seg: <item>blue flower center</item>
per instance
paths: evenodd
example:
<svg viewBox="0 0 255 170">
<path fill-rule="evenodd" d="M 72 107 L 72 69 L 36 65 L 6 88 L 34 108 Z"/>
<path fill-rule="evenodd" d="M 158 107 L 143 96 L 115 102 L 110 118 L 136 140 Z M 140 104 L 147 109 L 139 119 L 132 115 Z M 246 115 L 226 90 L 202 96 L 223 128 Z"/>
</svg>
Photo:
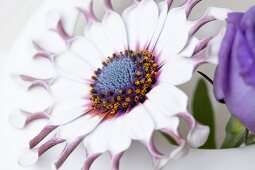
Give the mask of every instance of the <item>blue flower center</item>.
<svg viewBox="0 0 255 170">
<path fill-rule="evenodd" d="M 159 69 L 157 62 L 155 61 L 155 57 L 153 53 L 149 52 L 148 50 L 142 51 L 139 50 L 135 52 L 131 50 L 128 50 L 123 53 L 117 54 L 113 54 L 113 56 L 108 58 L 106 62 L 103 62 L 103 67 L 96 70 L 94 76 L 92 76 L 93 82 L 91 85 L 92 89 L 90 91 L 91 99 L 91 108 L 99 113 L 106 113 L 107 117 L 111 118 L 119 114 L 128 112 L 139 103 L 143 103 L 146 99 L 146 94 L 152 89 L 156 82 L 156 76 Z"/>
<path fill-rule="evenodd" d="M 129 86 L 135 81 L 135 76 L 136 66 L 129 56 L 124 56 L 117 58 L 114 59 L 105 66 L 103 68 L 100 73 L 97 77 L 97 82 L 95 83 L 94 90 L 99 91 L 105 93 L 111 91 L 115 93 L 116 93 L 120 90 Z"/>
</svg>

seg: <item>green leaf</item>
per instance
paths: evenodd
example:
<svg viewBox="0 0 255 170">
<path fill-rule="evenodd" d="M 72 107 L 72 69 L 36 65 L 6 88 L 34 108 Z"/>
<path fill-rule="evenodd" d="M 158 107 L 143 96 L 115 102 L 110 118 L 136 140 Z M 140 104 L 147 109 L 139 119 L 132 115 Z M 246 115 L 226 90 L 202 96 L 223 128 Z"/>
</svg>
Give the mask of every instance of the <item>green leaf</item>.
<svg viewBox="0 0 255 170">
<path fill-rule="evenodd" d="M 196 120 L 201 123 L 210 127 L 210 133 L 208 139 L 204 145 L 199 148 L 208 149 L 214 149 L 216 148 L 215 139 L 215 131 L 214 118 L 214 114 L 213 110 L 209 96 L 207 87 L 206 82 L 202 79 L 201 78 L 198 82 L 194 95 L 192 107 L 193 109 L 193 115 Z"/>
<path fill-rule="evenodd" d="M 238 147 L 245 142 L 246 130 L 245 126 L 237 119 L 233 117 L 231 117 L 228 122 L 226 128 L 226 137 L 221 147 L 222 148 L 231 148 Z"/>
</svg>

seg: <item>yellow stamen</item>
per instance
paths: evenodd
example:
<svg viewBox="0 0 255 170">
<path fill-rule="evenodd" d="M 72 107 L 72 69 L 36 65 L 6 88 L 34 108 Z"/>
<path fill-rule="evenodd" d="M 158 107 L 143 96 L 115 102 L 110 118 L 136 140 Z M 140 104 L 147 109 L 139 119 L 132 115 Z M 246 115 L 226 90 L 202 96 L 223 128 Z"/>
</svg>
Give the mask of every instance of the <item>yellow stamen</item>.
<svg viewBox="0 0 255 170">
<path fill-rule="evenodd" d="M 140 81 L 141 84 L 144 84 L 145 82 L 144 78 L 143 80 L 142 78 Z"/>
<path fill-rule="evenodd" d="M 130 97 L 127 97 L 126 100 L 126 102 L 130 102 L 131 101 Z"/>
<path fill-rule="evenodd" d="M 127 104 L 129 103 L 125 102 L 123 104 L 122 102 L 122 106 L 125 108 L 129 105 Z"/>
<path fill-rule="evenodd" d="M 140 94 L 141 90 L 140 89 L 136 89 L 135 93 L 136 91 L 136 94 Z"/>
<path fill-rule="evenodd" d="M 122 99 L 121 96 L 117 96 L 117 100 L 120 101 Z"/>
<path fill-rule="evenodd" d="M 139 98 L 139 96 L 135 96 L 134 100 L 136 101 L 134 102 L 138 102 Z"/>
<path fill-rule="evenodd" d="M 152 81 L 152 79 L 150 78 L 148 78 L 147 83 L 149 83 L 149 85 Z"/>
<path fill-rule="evenodd" d="M 142 75 L 142 73 L 138 71 L 137 73 L 136 71 L 136 76 L 138 77 Z"/>
<path fill-rule="evenodd" d="M 132 92 L 132 89 L 128 89 L 128 94 L 132 94 L 133 90 Z"/>
<path fill-rule="evenodd" d="M 139 86 L 140 84 L 139 80 L 136 80 L 135 85 Z"/>
</svg>

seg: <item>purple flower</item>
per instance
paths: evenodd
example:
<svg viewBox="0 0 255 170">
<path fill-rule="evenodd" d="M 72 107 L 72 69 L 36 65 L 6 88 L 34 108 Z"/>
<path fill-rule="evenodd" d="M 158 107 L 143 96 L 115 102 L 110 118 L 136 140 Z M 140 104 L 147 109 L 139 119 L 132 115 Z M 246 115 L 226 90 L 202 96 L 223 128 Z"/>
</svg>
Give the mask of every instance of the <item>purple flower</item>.
<svg viewBox="0 0 255 170">
<path fill-rule="evenodd" d="M 219 64 L 217 67 L 215 76 L 214 81 L 214 93 L 217 99 L 219 100 L 223 99 L 232 115 L 236 117 L 242 121 L 247 128 L 255 132 L 255 5 L 245 13 L 229 13 L 227 21 L 227 29 L 220 48 L 219 55 Z"/>
</svg>

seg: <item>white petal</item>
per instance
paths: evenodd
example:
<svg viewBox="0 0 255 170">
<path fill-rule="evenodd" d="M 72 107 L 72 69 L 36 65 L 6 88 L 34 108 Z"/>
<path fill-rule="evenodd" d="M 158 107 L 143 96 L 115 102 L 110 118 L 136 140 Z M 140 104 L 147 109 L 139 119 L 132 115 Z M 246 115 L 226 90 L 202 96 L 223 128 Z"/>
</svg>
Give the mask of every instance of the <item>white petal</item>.
<svg viewBox="0 0 255 170">
<path fill-rule="evenodd" d="M 66 48 L 66 46 L 65 42 L 57 33 L 50 30 L 47 29 L 49 28 L 45 28 L 45 30 L 43 30 L 39 33 L 33 37 L 33 40 L 39 44 L 42 48 L 53 53 L 58 53 Z"/>
<path fill-rule="evenodd" d="M 168 5 L 167 1 L 163 1 L 159 3 L 159 14 L 160 12 L 156 28 L 153 35 L 149 46 L 149 50 L 151 50 L 152 51 L 156 44 L 163 27 L 165 22 L 168 10 Z"/>
<path fill-rule="evenodd" d="M 128 46 L 127 41 L 127 35 L 125 25 L 123 20 L 121 16 L 117 13 L 111 10 L 109 12 L 108 10 L 104 17 L 102 23 L 102 27 L 103 25 L 105 33 L 107 37 L 107 38 L 112 45 L 116 51 L 120 52 L 126 50 Z"/>
<path fill-rule="evenodd" d="M 80 98 L 84 98 L 88 96 L 90 88 L 88 84 L 86 84 L 74 81 L 68 79 L 63 77 L 59 77 L 50 88 L 50 92 L 53 97 L 57 100 L 62 100 L 65 98 L 75 97 Z"/>
<path fill-rule="evenodd" d="M 56 161 L 54 161 L 54 162 L 51 167 L 52 167 L 52 170 L 56 170 L 61 168 L 61 167 L 65 162 L 73 151 L 77 148 L 84 138 L 84 135 L 73 139 L 72 138 L 67 140 L 64 148 Z"/>
<path fill-rule="evenodd" d="M 72 42 L 71 47 L 70 45 L 70 50 L 76 55 L 80 57 L 85 61 L 91 66 L 96 69 L 100 67 L 101 67 L 102 62 L 105 58 L 102 53 L 101 53 L 99 49 L 96 48 L 96 47 L 91 41 L 84 37 L 80 37 L 78 38 Z"/>
<path fill-rule="evenodd" d="M 88 137 L 84 139 L 84 144 L 86 149 L 88 150 L 89 154 L 98 153 L 102 153 L 106 151 L 110 151 L 112 154 L 116 154 L 121 152 L 125 150 L 129 147 L 131 143 L 131 139 L 127 135 L 125 132 L 125 124 L 123 124 L 123 119 L 124 118 L 120 117 L 112 120 L 107 120 L 99 125 Z"/>
<path fill-rule="evenodd" d="M 98 48 L 102 54 L 106 57 L 110 56 L 114 53 L 116 52 L 116 51 L 109 40 L 108 40 L 106 35 L 105 34 L 104 28 L 102 24 L 102 23 L 97 22 L 93 22 L 86 26 L 85 29 L 84 33 L 86 37 L 92 41 Z"/>
<path fill-rule="evenodd" d="M 183 50 L 178 54 L 178 56 L 187 57 L 191 57 L 193 54 L 196 48 L 200 41 L 195 37 L 193 37 L 187 44 Z"/>
<path fill-rule="evenodd" d="M 31 112 L 32 113 L 44 110 L 46 108 L 52 105 L 53 101 L 54 101 L 47 91 L 43 90 L 39 88 L 36 88 L 29 92 L 24 92 L 24 94 L 20 95 L 17 99 L 17 103 L 16 107 L 21 109 L 27 112 Z"/>
<path fill-rule="evenodd" d="M 183 49 L 187 43 L 189 36 L 189 31 L 191 27 L 191 24 L 187 23 L 185 24 L 182 25 L 182 26 L 175 35 L 172 36 L 167 43 L 162 49 L 160 52 L 160 60 L 162 60 L 164 61 L 172 58 L 176 56 L 176 54 L 180 53 Z M 156 50 L 158 50 L 157 48 Z"/>
<path fill-rule="evenodd" d="M 205 59 L 209 62 L 216 64 L 218 64 L 218 55 L 221 45 L 222 40 L 225 34 L 226 29 L 225 28 L 221 30 L 220 33 L 211 40 L 208 45 L 208 51 L 209 49 L 208 53 L 209 55 L 207 59 Z"/>
<path fill-rule="evenodd" d="M 176 160 L 181 158 L 186 155 L 189 151 L 188 147 L 185 145 L 181 145 L 181 146 L 172 151 L 172 152 L 169 157 L 171 159 Z"/>
<path fill-rule="evenodd" d="M 32 88 L 39 87 L 43 88 L 47 90 L 48 90 L 51 85 L 55 83 L 56 77 L 38 78 L 40 77 L 32 77 L 28 75 L 20 74 L 16 73 L 12 73 L 11 76 L 11 77 L 17 84 L 18 85 L 28 91 L 32 89 Z"/>
<path fill-rule="evenodd" d="M 91 114 L 86 114 L 88 115 L 84 115 L 78 118 L 73 121 L 62 126 L 61 127 L 59 132 L 58 133 L 58 137 L 70 140 L 78 138 L 78 137 L 86 135 L 95 129 L 102 119 L 102 117 L 90 115 Z"/>
<path fill-rule="evenodd" d="M 177 159 L 181 157 L 187 153 L 188 152 L 188 148 L 186 147 L 184 139 L 183 139 L 179 133 L 179 128 L 178 130 L 179 124 L 179 118 L 176 116 L 168 116 L 164 114 L 163 114 L 155 107 L 151 101 L 147 100 L 143 105 L 146 107 L 152 116 L 156 126 L 155 130 L 156 129 L 157 129 L 167 134 L 173 138 L 179 146 L 172 151 L 167 158 L 159 158 L 158 161 L 155 162 L 155 168 L 158 169 L 159 169 L 165 166 L 170 159 Z"/>
<path fill-rule="evenodd" d="M 206 14 L 206 15 L 211 16 L 213 16 L 215 19 L 220 20 L 225 20 L 227 18 L 227 14 L 231 12 L 232 12 L 232 11 L 226 8 L 211 7 L 207 9 Z"/>
<path fill-rule="evenodd" d="M 131 144 L 131 140 L 129 136 L 128 137 L 126 133 L 124 133 L 126 127 L 124 126 L 122 118 L 118 118 L 112 122 L 111 128 L 107 129 L 111 131 L 108 131 L 108 139 L 109 149 L 113 155 L 117 154 L 127 149 Z"/>
<path fill-rule="evenodd" d="M 24 127 L 26 123 L 26 119 L 27 117 L 21 110 L 17 109 L 14 110 L 10 113 L 9 120 L 12 125 L 17 128 L 22 128 Z"/>
<path fill-rule="evenodd" d="M 102 153 L 98 153 L 94 154 L 90 154 L 86 156 L 82 169 L 83 170 L 90 170 L 90 168 L 93 163 L 101 154 Z"/>
<path fill-rule="evenodd" d="M 52 77 L 56 76 L 56 72 L 52 64 L 48 61 L 44 59 L 38 59 L 36 60 L 30 60 L 30 62 L 24 65 L 22 65 L 20 69 L 17 69 L 17 71 L 19 74 L 28 75 L 32 77 L 41 78 L 43 79 Z"/>
<path fill-rule="evenodd" d="M 207 140 L 210 130 L 208 126 L 205 126 L 198 123 L 190 113 L 186 112 L 181 112 L 183 113 L 178 114 L 179 117 L 184 120 L 188 124 L 189 128 L 189 132 L 187 138 L 188 143 L 191 147 L 195 147 L 196 148 L 202 146 Z"/>
<path fill-rule="evenodd" d="M 200 28 L 209 22 L 211 22 L 215 20 L 223 20 L 223 21 L 227 18 L 227 14 L 232 11 L 229 10 L 229 9 L 213 7 L 209 7 L 206 12 L 203 16 L 198 19 L 193 21 L 188 21 L 192 24 L 192 28 L 190 30 L 190 37 L 194 35 Z"/>
<path fill-rule="evenodd" d="M 154 122 L 155 120 L 156 125 L 156 129 L 158 129 L 163 132 L 167 133 L 169 135 L 180 145 L 171 152 L 168 157 L 161 157 L 157 158 L 156 156 L 156 159 L 154 163 L 154 168 L 156 169 L 160 169 L 164 167 L 168 162 L 171 159 L 177 159 L 180 157 L 181 157 L 187 153 L 187 147 L 185 146 L 185 142 L 181 137 L 178 132 L 179 120 L 177 116 L 167 116 L 163 114 L 159 113 L 161 112 L 157 110 L 150 101 L 146 101 L 144 104 L 145 106 L 150 112 L 153 117 Z"/>
<path fill-rule="evenodd" d="M 155 165 L 155 169 L 161 169 L 165 167 L 167 165 L 168 161 L 172 160 L 176 160 L 181 158 L 186 155 L 187 155 L 188 151 L 188 147 L 184 145 L 182 145 L 178 147 L 171 152 L 168 157 L 160 159 L 159 160 L 157 164 Z"/>
<path fill-rule="evenodd" d="M 137 47 L 137 39 L 138 39 L 137 35 L 136 24 L 136 20 L 133 20 L 133 18 L 135 18 L 137 14 L 136 8 L 138 7 L 137 3 L 133 3 L 131 6 L 124 10 L 123 14 L 122 15 L 126 28 L 127 34 L 128 45 L 129 49 L 136 49 Z"/>
<path fill-rule="evenodd" d="M 115 170 L 119 170 L 120 160 L 122 157 L 123 156 L 123 152 L 115 154 L 111 154 L 112 168 Z"/>
<path fill-rule="evenodd" d="M 57 103 L 55 105 L 53 109 L 52 114 L 50 119 L 53 124 L 58 125 L 64 124 L 73 120 L 85 113 L 87 112 L 85 105 L 88 103 L 85 99 L 79 98 L 74 98 L 69 97 L 71 98 L 65 98 Z"/>
<path fill-rule="evenodd" d="M 106 151 L 107 151 L 108 147 L 107 143 L 108 141 L 108 131 L 110 124 L 106 122 L 101 124 L 95 129 L 95 130 L 84 139 L 84 145 L 90 156 L 92 154 L 97 154 L 102 153 Z"/>
<path fill-rule="evenodd" d="M 46 15 L 48 19 L 47 22 L 47 26 L 48 30 L 49 30 L 56 33 L 64 42 L 66 45 L 67 48 L 73 38 L 73 32 L 75 27 L 76 21 L 78 18 L 78 10 L 75 10 L 74 5 L 75 4 L 72 4 L 73 8 L 71 12 L 71 9 L 66 17 L 64 14 L 66 13 L 61 13 L 60 11 L 56 10 L 49 10 Z M 67 9 L 63 9 L 67 11 L 69 10 Z M 69 21 L 67 20 L 71 19 L 71 21 Z M 64 19 L 61 18 L 63 17 Z M 71 24 L 71 28 L 70 26 Z M 73 23 L 70 23 L 71 22 Z M 66 24 L 68 25 L 65 25 Z"/>
<path fill-rule="evenodd" d="M 12 72 L 11 75 L 12 79 L 19 85 L 25 89 L 28 90 L 33 87 L 38 86 L 39 86 L 43 87 L 47 89 L 49 85 L 50 85 L 55 82 L 54 81 L 57 74 L 57 73 L 52 65 L 48 60 L 43 59 L 39 59 L 35 60 L 29 60 L 31 61 L 23 65 L 21 63 L 20 68 L 15 69 L 15 72 Z"/>
<path fill-rule="evenodd" d="M 70 37 L 72 35 L 75 25 L 78 14 L 78 11 L 74 8 L 74 2 L 69 2 L 72 4 L 63 4 L 58 6 L 59 9 L 48 9 L 45 16 L 45 22 L 40 31 L 38 30 L 33 31 L 33 40 L 37 42 L 42 48 L 52 52 L 54 53 L 58 53 L 67 48 L 67 43 L 65 38 Z M 57 29 L 61 27 L 61 31 Z M 58 25 L 60 21 L 61 23 L 62 24 Z M 64 18 L 64 20 L 61 19 Z"/>
<path fill-rule="evenodd" d="M 148 141 L 149 141 L 155 126 L 151 116 L 146 109 L 141 103 L 140 105 L 136 106 L 136 107 L 124 116 L 125 122 L 124 120 L 125 126 L 125 130 L 129 137 L 135 140 Z"/>
<path fill-rule="evenodd" d="M 171 85 L 167 84 L 161 84 L 163 83 L 159 84 L 155 87 L 147 94 L 148 100 L 150 100 L 157 109 L 162 113 L 168 115 L 175 115 L 181 112 L 182 112 L 186 111 L 187 105 L 187 101 L 188 99 L 185 93 L 184 93 L 180 90 L 177 88 Z"/>
<path fill-rule="evenodd" d="M 46 25 L 47 29 L 56 29 L 57 25 L 59 21 L 60 19 L 61 21 L 61 14 L 58 12 L 54 10 L 50 11 L 48 11 L 46 15 Z"/>
<path fill-rule="evenodd" d="M 92 18 L 93 21 L 94 20 L 95 14 L 93 8 L 93 2 L 95 1 L 91 0 L 77 0 L 75 1 L 76 5 L 76 9 L 77 7 L 83 14 L 86 18 L 87 22 L 90 22 Z"/>
<path fill-rule="evenodd" d="M 136 51 L 137 47 L 142 49 L 146 48 L 149 43 L 150 42 L 156 27 L 158 20 L 158 8 L 156 3 L 152 0 L 142 0 L 141 2 L 132 6 L 124 11 L 123 16 L 127 30 L 129 47 L 131 49 Z"/>
<path fill-rule="evenodd" d="M 27 149 L 23 150 L 20 154 L 18 160 L 20 161 L 18 161 L 20 166 L 25 167 L 31 166 L 32 165 L 36 163 L 39 157 L 38 152 L 33 150 Z"/>
<path fill-rule="evenodd" d="M 47 5 L 49 6 L 44 9 L 48 12 L 47 13 L 52 11 L 56 11 L 60 14 L 63 21 L 63 24 L 65 32 L 70 35 L 72 34 L 75 28 L 75 26 L 79 13 L 77 9 L 75 8 L 77 3 L 76 1 L 64 1 L 60 3 L 62 4 L 52 2 Z M 48 24 L 48 21 L 45 22 Z M 48 17 L 47 19 L 49 19 Z"/>
<path fill-rule="evenodd" d="M 217 55 L 223 35 L 224 30 L 222 33 L 217 35 L 216 37 L 209 41 L 208 47 L 200 51 L 195 51 L 199 53 L 193 55 L 193 54 L 201 41 L 194 37 L 191 40 L 183 50 L 175 57 L 170 57 L 166 58 L 165 64 L 163 65 L 159 79 L 160 81 L 165 83 L 169 83 L 173 85 L 179 85 L 185 83 L 191 79 L 193 75 L 193 73 L 197 66 L 202 63 L 207 62 L 217 63 Z"/>
<path fill-rule="evenodd" d="M 143 103 L 143 104 L 147 109 L 151 115 L 155 123 L 155 129 L 162 129 L 167 128 L 173 130 L 171 131 L 176 131 L 179 125 L 179 118 L 175 116 L 168 116 L 160 112 L 153 104 L 150 100 L 148 100 Z"/>
<path fill-rule="evenodd" d="M 200 62 L 200 60 L 198 60 L 198 61 L 192 58 L 187 58 L 179 56 L 179 57 L 169 60 L 165 63 L 161 69 L 161 72 L 159 77 L 159 81 L 163 83 L 168 83 L 172 85 L 179 85 L 184 83 L 188 81 L 192 78 L 193 72 L 196 67 Z"/>
<path fill-rule="evenodd" d="M 18 161 L 20 166 L 23 167 L 31 166 L 37 162 L 40 156 L 44 154 L 46 151 L 55 146 L 59 144 L 64 142 L 66 140 L 54 137 L 45 137 L 49 139 L 44 140 L 46 141 L 41 141 L 40 144 L 35 147 L 32 148 L 34 149 L 25 149 L 19 156 Z"/>
<path fill-rule="evenodd" d="M 210 131 L 209 127 L 207 126 L 205 126 L 198 124 L 197 123 L 192 131 L 191 130 L 187 137 L 188 142 L 190 146 L 197 148 L 201 146 L 207 141 L 208 135 Z"/>
<path fill-rule="evenodd" d="M 160 35 L 158 39 L 158 41 L 156 45 L 155 50 L 160 53 L 164 48 L 166 52 L 163 52 L 164 56 L 167 55 L 170 57 L 169 55 L 175 54 L 179 52 L 178 50 L 182 50 L 180 49 L 181 45 L 182 47 L 183 39 L 188 38 L 185 36 L 188 36 L 186 20 L 185 8 L 184 7 L 181 7 L 177 8 L 171 9 L 167 15 L 164 26 Z M 166 46 L 168 46 L 169 50 Z M 183 42 L 186 43 L 186 41 Z"/>
<path fill-rule="evenodd" d="M 74 80 L 81 81 L 81 82 L 86 80 L 90 79 L 94 70 L 85 62 L 88 62 L 84 60 L 78 56 L 71 54 L 73 53 L 68 52 L 58 56 L 57 57 L 55 60 L 56 68 L 59 73 L 63 76 Z"/>
<path fill-rule="evenodd" d="M 9 120 L 12 125 L 17 128 L 23 128 L 27 125 L 36 120 L 45 119 L 49 119 L 52 110 L 52 106 L 49 106 L 49 107 L 43 110 L 39 110 L 38 112 L 29 112 L 19 109 L 17 109 L 13 110 L 9 116 Z"/>
</svg>

